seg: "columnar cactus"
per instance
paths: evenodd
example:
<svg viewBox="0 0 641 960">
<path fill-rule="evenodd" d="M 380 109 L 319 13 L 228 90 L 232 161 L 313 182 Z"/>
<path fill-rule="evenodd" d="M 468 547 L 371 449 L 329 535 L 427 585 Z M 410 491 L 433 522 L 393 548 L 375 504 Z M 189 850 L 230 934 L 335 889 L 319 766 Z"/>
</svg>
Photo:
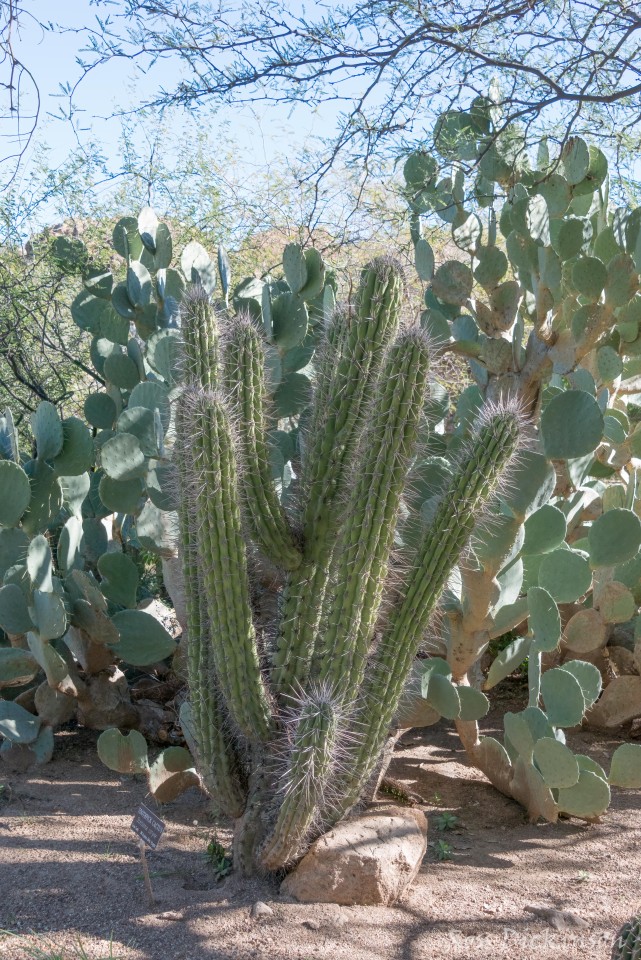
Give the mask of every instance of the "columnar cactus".
<svg viewBox="0 0 641 960">
<path fill-rule="evenodd" d="M 490 407 L 482 416 L 408 564 L 403 587 L 390 565 L 408 475 L 415 457 L 430 386 L 430 340 L 419 326 L 400 324 L 402 281 L 397 265 L 382 258 L 364 270 L 354 311 L 337 311 L 324 332 L 311 408 L 300 420 L 298 453 L 293 456 L 296 491 L 285 503 L 275 493 L 268 460 L 268 430 L 277 428 L 277 415 L 266 401 L 265 345 L 254 321 L 241 317 L 225 319 L 218 349 L 203 352 L 198 327 L 212 324 L 206 291 L 195 289 L 183 314 L 184 388 L 179 404 L 175 453 L 181 487 L 180 524 L 189 618 L 190 705 L 186 713 L 204 777 L 222 808 L 237 816 L 241 798 L 245 810 L 237 825 L 235 860 L 242 870 L 281 870 L 297 862 L 312 838 L 358 803 L 381 757 L 416 654 L 452 568 L 464 550 L 479 512 L 493 495 L 520 442 L 520 413 L 511 406 Z"/>
<path fill-rule="evenodd" d="M 471 759 L 499 789 L 521 801 L 532 816 L 555 820 L 560 812 L 594 820 L 609 806 L 610 786 L 641 787 L 641 749 L 626 743 L 613 755 L 610 772 L 566 747 L 564 729 L 584 721 L 613 729 L 641 715 L 641 648 L 638 607 L 641 597 L 641 504 L 637 490 L 641 284 L 641 211 L 610 208 L 607 160 L 600 150 L 573 136 L 557 158 L 551 158 L 544 142 L 535 160 L 528 157 L 519 128 L 501 129 L 495 105 L 479 97 L 466 114 L 445 114 L 435 130 L 436 153 L 416 152 L 407 157 L 404 171 L 417 273 L 426 286 L 422 322 L 441 347 L 468 360 L 470 383 L 458 398 L 452 433 L 441 424 L 428 456 L 414 466 L 416 496 L 410 501 L 406 535 L 431 506 L 431 498 L 466 435 L 472 411 L 482 402 L 507 395 L 516 398 L 529 416 L 531 441 L 490 525 L 476 527 L 470 552 L 459 565 L 457 583 L 446 598 L 439 658 L 424 661 L 417 673 L 433 719 L 452 718 Z M 478 736 L 484 696 L 470 684 L 490 690 L 527 658 L 530 692 L 528 708 L 504 717 L 504 742 Z M 458 254 L 440 265 L 422 231 L 422 218 L 431 214 L 449 226 Z M 484 680 L 479 664 L 491 641 L 514 629 L 519 633 L 493 661 Z M 444 418 L 448 398 L 434 419 Z M 474 181 L 465 174 L 474 165 Z"/>
</svg>

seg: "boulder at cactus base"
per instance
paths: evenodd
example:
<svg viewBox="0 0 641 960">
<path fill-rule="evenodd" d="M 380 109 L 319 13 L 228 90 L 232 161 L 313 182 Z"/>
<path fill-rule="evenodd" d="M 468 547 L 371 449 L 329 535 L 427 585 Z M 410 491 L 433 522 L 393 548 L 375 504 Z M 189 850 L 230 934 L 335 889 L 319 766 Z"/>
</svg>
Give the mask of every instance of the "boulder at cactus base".
<svg viewBox="0 0 641 960">
<path fill-rule="evenodd" d="M 408 888 L 418 872 L 427 848 L 427 822 L 423 813 L 416 809 L 393 806 L 386 806 L 369 812 L 364 815 L 344 821 L 316 841 L 294 871 L 287 876 L 280 890 L 303 902 L 325 902 L 346 905 L 390 905 L 396 902 Z"/>
</svg>

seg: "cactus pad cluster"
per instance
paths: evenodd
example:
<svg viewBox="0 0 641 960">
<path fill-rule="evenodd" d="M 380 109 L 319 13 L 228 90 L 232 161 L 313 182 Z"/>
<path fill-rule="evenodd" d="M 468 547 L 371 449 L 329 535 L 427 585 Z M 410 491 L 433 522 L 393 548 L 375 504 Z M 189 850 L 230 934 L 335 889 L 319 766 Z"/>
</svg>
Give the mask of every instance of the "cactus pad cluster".
<svg viewBox="0 0 641 960">
<path fill-rule="evenodd" d="M 417 150 L 406 159 L 404 174 L 417 273 L 425 285 L 423 323 L 442 349 L 466 359 L 471 382 L 457 399 L 453 433 L 439 428 L 439 440 L 415 471 L 420 497 L 412 506 L 416 522 L 429 510 L 432 491 L 465 437 L 471 413 L 482 403 L 504 396 L 514 397 L 529 415 L 531 441 L 490 525 L 475 531 L 471 554 L 460 563 L 454 589 L 448 594 L 438 662 L 426 661 L 421 685 L 434 717 L 453 718 L 469 757 L 499 789 L 524 803 L 531 816 L 555 820 L 560 812 L 595 820 L 608 807 L 611 785 L 641 787 L 641 757 L 638 745 L 625 744 L 615 752 L 609 774 L 598 764 L 567 749 L 564 730 L 586 722 L 613 730 L 641 716 L 639 605 L 641 601 L 641 501 L 638 496 L 641 285 L 641 211 L 612 205 L 607 160 L 600 150 L 577 137 L 569 138 L 559 156 L 551 156 L 544 140 L 535 160 L 528 155 L 518 126 L 504 130 L 491 101 L 479 97 L 464 116 L 444 114 L 435 131 L 436 154 Z M 489 690 L 512 673 L 524 659 L 528 659 L 529 705 L 523 712 L 505 714 L 503 741 L 480 737 L 476 718 L 470 718 L 443 679 Z M 448 228 L 459 255 L 438 265 L 424 227 L 438 223 Z M 489 665 L 486 655 L 490 642 L 512 631 L 513 640 Z M 456 134 L 463 118 L 466 136 Z"/>
</svg>

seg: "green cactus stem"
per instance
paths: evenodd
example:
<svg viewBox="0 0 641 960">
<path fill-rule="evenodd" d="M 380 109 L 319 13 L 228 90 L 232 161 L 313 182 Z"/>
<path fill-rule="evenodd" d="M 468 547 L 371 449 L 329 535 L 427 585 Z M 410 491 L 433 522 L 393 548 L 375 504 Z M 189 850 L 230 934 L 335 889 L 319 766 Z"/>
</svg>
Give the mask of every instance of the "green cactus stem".
<svg viewBox="0 0 641 960">
<path fill-rule="evenodd" d="M 347 345 L 347 337 L 350 327 L 350 307 L 335 308 L 332 318 L 326 322 L 323 338 L 316 351 L 314 360 L 317 373 L 313 408 L 308 432 L 310 437 L 316 437 L 324 427 L 327 409 L 331 394 L 332 378 Z"/>
<path fill-rule="evenodd" d="M 216 680 L 210 627 L 203 599 L 197 559 L 198 542 L 196 516 L 188 508 L 195 498 L 196 493 L 188 465 L 190 461 L 183 447 L 187 429 L 185 403 L 182 397 L 178 403 L 176 419 L 178 440 L 175 459 L 178 466 L 181 495 L 179 514 L 179 525 L 187 623 L 187 671 L 191 710 L 191 730 L 196 747 L 199 771 L 206 787 L 228 816 L 238 817 L 243 813 L 245 796 L 239 773 L 240 767 L 234 748 L 229 721 Z"/>
<path fill-rule="evenodd" d="M 183 337 L 183 379 L 186 384 L 198 384 L 205 389 L 214 389 L 217 385 L 217 368 L 219 357 L 219 337 L 213 309 L 208 295 L 202 286 L 196 285 L 191 287 L 185 295 L 183 302 L 182 333 Z"/>
<path fill-rule="evenodd" d="M 264 352 L 260 336 L 249 319 L 236 318 L 232 325 L 226 345 L 225 358 L 226 378 L 233 392 L 232 399 L 235 407 L 243 463 L 240 472 L 240 482 L 245 510 L 253 537 L 273 562 L 287 570 L 294 570 L 301 564 L 302 556 L 274 488 L 265 433 L 264 398 L 266 393 Z"/>
<path fill-rule="evenodd" d="M 379 384 L 371 412 L 371 423 L 363 436 L 360 450 L 355 459 L 354 473 L 356 480 L 347 509 L 339 559 L 334 574 L 337 585 L 328 624 L 323 637 L 323 654 L 320 665 L 320 680 L 329 683 L 339 697 L 358 689 L 364 672 L 365 661 L 382 599 L 400 503 L 417 437 L 426 396 L 429 362 L 428 339 L 424 332 L 417 327 L 401 335 L 391 348 L 381 373 Z"/>
<path fill-rule="evenodd" d="M 269 701 L 261 672 L 255 630 L 253 625 L 247 576 L 247 563 L 242 533 L 236 467 L 236 454 L 227 409 L 219 395 L 193 389 L 186 396 L 193 439 L 198 543 L 203 581 L 211 627 L 215 666 L 221 688 L 232 717 L 246 736 L 259 740 L 268 740 L 272 724 Z"/>
<path fill-rule="evenodd" d="M 344 315 L 336 321 L 335 337 L 344 345 L 338 356 L 338 362 L 331 375 L 328 403 L 324 412 L 316 408 L 311 419 L 324 420 L 324 428 L 311 437 L 304 464 L 304 481 L 308 496 L 304 519 L 304 531 L 307 559 L 314 559 L 324 554 L 327 530 L 332 529 L 332 513 L 330 508 L 342 492 L 346 469 L 361 427 L 363 414 L 369 402 L 385 349 L 395 336 L 399 326 L 402 284 L 399 268 L 393 260 L 379 259 L 363 271 L 355 316 Z M 344 331 L 338 325 L 341 321 L 347 325 Z M 321 388 L 319 399 L 324 399 Z"/>
<path fill-rule="evenodd" d="M 290 578 L 285 593 L 282 628 L 274 658 L 273 683 L 278 694 L 286 697 L 307 681 L 318 635 L 336 535 L 342 514 L 338 506 L 344 490 L 346 476 L 385 350 L 397 332 L 400 318 L 402 283 L 399 269 L 393 261 L 382 259 L 375 262 L 363 271 L 355 316 L 338 314 L 331 335 L 342 347 L 333 370 L 326 369 L 331 378 L 329 388 L 319 385 L 317 395 L 324 407 L 317 402 L 311 417 L 315 432 L 309 436 L 303 464 L 303 484 L 307 497 L 303 519 L 304 561 Z"/>
<path fill-rule="evenodd" d="M 190 699 L 192 710 L 198 709 L 200 738 L 197 743 L 199 770 L 206 788 L 219 805 L 225 815 L 236 818 L 242 815 L 246 802 L 246 791 L 241 762 L 235 749 L 232 725 L 217 683 L 212 645 L 206 635 L 200 644 L 199 679 L 194 685 L 190 674 Z"/>
<path fill-rule="evenodd" d="M 624 924 L 618 932 L 615 942 L 612 949 L 611 960 L 641 960 L 641 912 Z"/>
<path fill-rule="evenodd" d="M 338 817 L 355 802 L 373 770 L 386 738 L 413 660 L 452 568 L 465 548 L 479 513 L 496 490 L 507 466 L 517 450 L 520 429 L 518 412 L 509 408 L 495 410 L 482 420 L 466 455 L 445 491 L 432 522 L 426 531 L 408 575 L 407 589 L 401 602 L 391 613 L 387 629 L 377 649 L 362 688 L 358 716 L 363 732 L 351 766 L 344 802 L 338 807 L 333 816 Z"/>
<path fill-rule="evenodd" d="M 296 718 L 291 751 L 288 761 L 288 775 L 289 783 L 273 831 L 259 854 L 264 868 L 276 870 L 294 861 L 304 849 L 304 841 L 318 811 L 326 801 L 327 790 L 336 761 L 336 744 L 338 728 L 338 718 L 332 698 L 321 693 L 316 696 L 312 695 L 303 702 Z"/>
</svg>

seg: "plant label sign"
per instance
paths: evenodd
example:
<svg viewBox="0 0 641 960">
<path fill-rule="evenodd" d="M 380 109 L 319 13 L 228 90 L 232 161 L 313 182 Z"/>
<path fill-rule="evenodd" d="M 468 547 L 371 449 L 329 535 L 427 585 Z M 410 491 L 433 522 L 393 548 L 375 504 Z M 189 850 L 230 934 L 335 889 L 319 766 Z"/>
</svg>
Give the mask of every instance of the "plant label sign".
<svg viewBox="0 0 641 960">
<path fill-rule="evenodd" d="M 135 815 L 131 825 L 131 829 L 150 849 L 155 850 L 165 828 L 164 822 L 151 810 L 145 804 L 141 804 Z"/>
</svg>

